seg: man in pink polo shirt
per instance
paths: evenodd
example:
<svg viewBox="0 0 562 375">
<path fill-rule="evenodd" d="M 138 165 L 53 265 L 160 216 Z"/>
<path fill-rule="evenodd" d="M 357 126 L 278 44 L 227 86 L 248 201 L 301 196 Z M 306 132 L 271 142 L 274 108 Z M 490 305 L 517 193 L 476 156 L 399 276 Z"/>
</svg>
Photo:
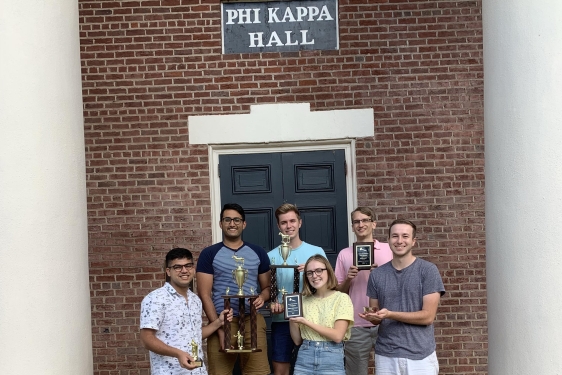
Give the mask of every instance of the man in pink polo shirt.
<svg viewBox="0 0 562 375">
<path fill-rule="evenodd" d="M 347 375 L 367 375 L 369 358 L 371 350 L 374 346 L 377 338 L 378 327 L 360 317 L 359 313 L 364 313 L 363 307 L 369 306 L 369 298 L 366 293 L 370 270 L 359 270 L 353 264 L 353 251 L 352 246 L 339 251 L 336 263 L 335 273 L 339 283 L 337 289 L 342 292 L 348 293 L 354 306 L 354 325 L 351 330 L 351 339 L 345 343 L 345 366 Z M 367 207 L 358 207 L 351 213 L 352 229 L 356 236 L 358 242 L 374 242 L 374 263 L 371 268 L 372 269 L 392 260 L 392 252 L 388 244 L 379 242 L 373 238 L 373 231 L 376 226 L 373 211 Z M 371 345 L 366 345 L 367 341 Z"/>
</svg>

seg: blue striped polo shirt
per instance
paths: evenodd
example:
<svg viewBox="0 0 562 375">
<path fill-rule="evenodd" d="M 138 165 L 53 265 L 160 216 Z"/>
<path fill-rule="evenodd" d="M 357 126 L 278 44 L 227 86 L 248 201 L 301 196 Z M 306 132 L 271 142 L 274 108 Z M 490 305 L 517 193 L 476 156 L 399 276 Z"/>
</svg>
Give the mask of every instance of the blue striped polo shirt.
<svg viewBox="0 0 562 375">
<path fill-rule="evenodd" d="M 233 276 L 233 271 L 237 266 L 233 257 L 234 256 L 245 258 L 243 268 L 248 270 L 247 278 L 243 286 L 244 295 L 250 295 L 250 290 L 253 286 L 256 295 L 260 289 L 259 286 L 258 275 L 265 273 L 269 271 L 270 261 L 264 249 L 258 246 L 246 242 L 238 249 L 232 249 L 220 242 L 204 249 L 201 253 L 198 260 L 196 272 L 200 272 L 213 275 L 212 298 L 217 314 L 224 310 L 224 301 L 221 296 L 226 294 L 227 287 L 230 295 L 234 296 L 238 291 L 238 286 Z M 238 316 L 238 298 L 230 298 L 231 304 L 235 316 Z M 246 314 L 249 314 L 249 301 L 246 299 Z"/>
</svg>

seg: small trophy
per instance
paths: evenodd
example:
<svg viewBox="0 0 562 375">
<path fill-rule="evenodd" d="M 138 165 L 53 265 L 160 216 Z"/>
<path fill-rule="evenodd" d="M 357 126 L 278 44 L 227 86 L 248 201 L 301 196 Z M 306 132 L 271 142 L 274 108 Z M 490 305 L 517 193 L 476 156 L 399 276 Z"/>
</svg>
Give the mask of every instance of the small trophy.
<svg viewBox="0 0 562 375">
<path fill-rule="evenodd" d="M 279 248 L 279 253 L 283 260 L 283 264 L 282 265 L 286 266 L 288 265 L 287 260 L 291 252 L 290 240 L 290 236 L 279 232 L 279 236 L 280 234 L 282 238 L 281 244 Z"/>
<path fill-rule="evenodd" d="M 280 293 L 278 300 L 280 305 L 284 303 L 283 297 L 286 293 L 287 292 L 284 287 L 280 290 L 277 291 Z"/>
<path fill-rule="evenodd" d="M 237 295 L 241 296 L 244 295 L 243 289 L 243 285 L 247 278 L 248 272 L 248 270 L 242 268 L 244 264 L 244 258 L 233 255 L 232 257 L 235 261 L 236 266 L 238 267 L 236 269 L 232 271 L 233 277 L 237 284 L 239 288 Z"/>
<path fill-rule="evenodd" d="M 193 360 L 189 362 L 197 367 L 201 367 L 202 365 L 202 361 L 199 359 L 198 354 L 198 345 L 192 338 L 191 345 L 191 355 L 193 358 Z"/>
<path fill-rule="evenodd" d="M 239 330 L 235 336 L 237 338 L 238 350 L 244 350 L 244 337 Z"/>
</svg>

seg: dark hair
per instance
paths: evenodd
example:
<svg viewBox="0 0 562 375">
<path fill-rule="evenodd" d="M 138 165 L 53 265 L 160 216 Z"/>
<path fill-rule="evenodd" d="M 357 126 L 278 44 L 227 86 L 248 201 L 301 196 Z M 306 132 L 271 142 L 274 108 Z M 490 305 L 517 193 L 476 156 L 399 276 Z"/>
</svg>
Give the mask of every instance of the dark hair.
<svg viewBox="0 0 562 375">
<path fill-rule="evenodd" d="M 299 221 L 301 219 L 299 210 L 298 209 L 296 205 L 288 203 L 284 203 L 276 209 L 275 214 L 278 224 L 279 222 L 279 216 L 286 213 L 291 212 L 291 211 L 295 213 Z"/>
<path fill-rule="evenodd" d="M 413 230 L 412 234 L 412 238 L 416 239 L 416 225 L 412 222 L 410 220 L 402 219 L 396 219 L 390 224 L 388 232 L 388 236 L 390 237 L 391 230 L 394 225 L 399 224 L 405 224 L 411 226 Z"/>
<path fill-rule="evenodd" d="M 179 259 L 193 259 L 193 257 L 192 253 L 188 250 L 184 248 L 174 248 L 168 252 L 165 258 L 165 266 L 167 269 L 169 264 L 172 260 Z"/>
<path fill-rule="evenodd" d="M 224 205 L 220 213 L 220 219 L 222 222 L 224 211 L 227 210 L 234 210 L 240 214 L 243 221 L 245 221 L 245 214 L 244 210 L 239 204 L 233 203 L 228 203 Z"/>
<path fill-rule="evenodd" d="M 357 212 L 358 212 L 370 217 L 373 221 L 375 220 L 374 215 L 374 213 L 372 209 L 368 207 L 360 206 L 354 210 L 352 211 L 350 216 L 352 221 L 353 219 L 353 214 Z"/>
<path fill-rule="evenodd" d="M 303 296 L 310 296 L 316 293 L 316 289 L 311 285 L 308 277 L 306 277 L 307 268 L 308 264 L 312 261 L 317 261 L 323 263 L 325 267 L 328 276 L 327 285 L 328 290 L 336 290 L 338 282 L 333 269 L 329 261 L 323 256 L 319 254 L 315 254 L 308 259 L 305 264 L 304 269 L 305 274 L 303 278 L 304 282 L 302 293 Z"/>
</svg>

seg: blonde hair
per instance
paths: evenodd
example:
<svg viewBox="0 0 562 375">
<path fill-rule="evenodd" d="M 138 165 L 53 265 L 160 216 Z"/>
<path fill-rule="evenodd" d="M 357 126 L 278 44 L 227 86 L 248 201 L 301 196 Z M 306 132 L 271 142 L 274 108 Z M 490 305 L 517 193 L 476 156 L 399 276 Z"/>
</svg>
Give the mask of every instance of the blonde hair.
<svg viewBox="0 0 562 375">
<path fill-rule="evenodd" d="M 295 213 L 299 221 L 300 219 L 301 221 L 300 213 L 296 205 L 288 203 L 284 203 L 276 209 L 275 214 L 278 224 L 279 222 L 279 216 L 286 213 L 291 212 L 291 211 Z"/>
<path fill-rule="evenodd" d="M 317 261 L 323 263 L 326 269 L 327 275 L 328 273 L 327 288 L 330 290 L 336 290 L 338 283 L 333 269 L 331 265 L 327 259 L 323 256 L 319 254 L 315 254 L 308 259 L 305 264 L 304 269 L 305 274 L 303 278 L 304 282 L 302 293 L 303 296 L 310 296 L 316 293 L 316 289 L 311 286 L 309 279 L 306 275 L 307 269 L 308 264 L 312 261 Z"/>
</svg>

